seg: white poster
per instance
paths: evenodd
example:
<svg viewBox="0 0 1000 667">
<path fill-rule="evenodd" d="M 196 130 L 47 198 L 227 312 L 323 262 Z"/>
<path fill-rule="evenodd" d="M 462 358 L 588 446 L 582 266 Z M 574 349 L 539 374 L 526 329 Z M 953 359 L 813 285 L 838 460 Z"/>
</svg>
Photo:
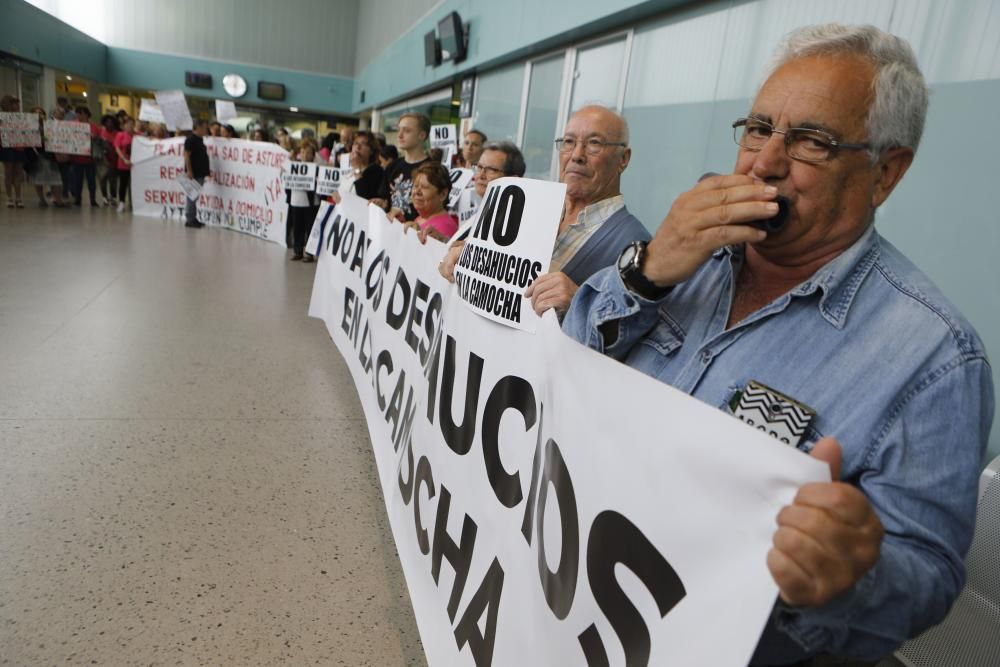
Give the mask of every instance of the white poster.
<svg viewBox="0 0 1000 667">
<path fill-rule="evenodd" d="M 447 205 L 448 210 L 455 209 L 464 190 L 469 187 L 475 175 L 474 169 L 450 169 L 450 178 L 452 185 Z"/>
<path fill-rule="evenodd" d="M 202 187 L 198 202 L 198 220 L 208 225 L 217 225 L 252 235 L 284 245 L 287 214 L 286 194 L 281 182 L 281 168 L 289 158 L 288 153 L 275 144 L 233 139 L 205 137 L 204 141 L 209 155 L 211 174 Z M 133 141 L 132 193 L 135 215 L 183 221 L 186 196 L 179 177 L 185 176 L 183 152 L 185 139 L 181 137 L 163 140 L 153 140 L 136 136 Z"/>
<path fill-rule="evenodd" d="M 458 304 L 457 289 L 437 274 L 438 257 L 377 209 L 352 196 L 330 213 L 320 252 L 309 314 L 322 318 L 353 376 L 367 420 L 382 491 L 429 665 L 662 665 L 746 667 L 778 593 L 765 564 L 778 512 L 805 482 L 829 480 L 827 466 L 668 386 L 567 339 L 550 311 L 533 334 L 493 323 Z M 518 250 L 533 255 L 552 247 Z"/>
<path fill-rule="evenodd" d="M 196 200 L 200 198 L 202 193 L 202 186 L 195 180 L 186 176 L 186 174 L 181 174 L 177 176 L 177 181 L 183 190 L 188 200 Z"/>
<path fill-rule="evenodd" d="M 342 169 L 335 166 L 327 165 L 319 165 L 316 181 L 316 192 L 320 195 L 326 196 L 334 193 L 340 191 L 342 184 L 349 180 L 352 172 L 351 169 Z"/>
<path fill-rule="evenodd" d="M 233 119 L 238 117 L 234 101 L 228 100 L 215 100 L 216 118 L 217 121 L 224 124 Z"/>
<path fill-rule="evenodd" d="M 282 169 L 281 176 L 284 187 L 290 190 L 315 191 L 318 164 L 313 162 L 286 161 Z"/>
<path fill-rule="evenodd" d="M 46 151 L 59 154 L 86 155 L 91 155 L 91 137 L 89 124 L 73 121 L 65 121 L 49 119 L 44 121 L 45 144 Z"/>
<path fill-rule="evenodd" d="M 452 158 L 457 152 L 457 131 L 454 125 L 446 124 L 448 125 L 432 125 L 430 138 L 431 148 L 439 148 L 443 151 L 442 162 L 445 166 L 450 167 Z"/>
<path fill-rule="evenodd" d="M 182 90 L 155 91 L 156 101 L 163 116 L 168 130 L 174 131 L 179 130 L 193 130 L 193 121 Z"/>
<path fill-rule="evenodd" d="M 153 100 L 142 97 L 140 108 L 139 119 L 144 121 L 161 124 L 165 124 L 166 122 L 158 104 Z"/>
<path fill-rule="evenodd" d="M 0 112 L 0 145 L 7 147 L 42 147 L 42 141 L 38 114 L 33 113 L 12 112 Z M 84 123 L 83 127 L 89 127 Z"/>
<path fill-rule="evenodd" d="M 526 331 L 534 331 L 539 319 L 523 292 L 536 277 L 545 272 L 550 260 L 565 196 L 565 184 L 521 178 L 505 177 L 491 182 L 479 207 L 479 214 L 455 267 L 455 277 L 458 297 L 472 310 L 497 322 Z"/>
</svg>

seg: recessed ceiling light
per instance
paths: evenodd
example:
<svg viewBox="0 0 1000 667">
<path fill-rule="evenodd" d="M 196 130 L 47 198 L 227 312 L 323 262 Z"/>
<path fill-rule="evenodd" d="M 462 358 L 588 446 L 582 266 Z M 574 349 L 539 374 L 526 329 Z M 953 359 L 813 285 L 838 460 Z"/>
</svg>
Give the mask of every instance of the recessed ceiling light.
<svg viewBox="0 0 1000 667">
<path fill-rule="evenodd" d="M 85 90 L 82 94 L 84 98 L 88 97 L 88 94 Z"/>
<path fill-rule="evenodd" d="M 68 75 L 66 75 L 66 79 L 70 81 L 72 80 L 72 76 Z"/>
<path fill-rule="evenodd" d="M 295 106 L 289 107 L 289 109 L 292 112 L 297 112 L 299 111 L 298 107 L 293 107 Z"/>
</svg>

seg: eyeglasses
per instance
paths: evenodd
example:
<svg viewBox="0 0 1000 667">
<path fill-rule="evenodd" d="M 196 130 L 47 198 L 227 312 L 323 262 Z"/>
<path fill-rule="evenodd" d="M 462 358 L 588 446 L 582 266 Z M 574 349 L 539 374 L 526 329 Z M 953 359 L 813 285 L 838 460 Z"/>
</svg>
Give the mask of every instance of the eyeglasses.
<svg viewBox="0 0 1000 667">
<path fill-rule="evenodd" d="M 483 172 L 489 175 L 502 176 L 506 173 L 501 169 L 489 166 L 477 164 L 472 167 L 476 172 Z"/>
<path fill-rule="evenodd" d="M 583 142 L 586 154 L 591 155 L 598 155 L 608 146 L 619 146 L 623 147 L 627 146 L 627 142 L 610 142 L 596 137 L 592 137 Z M 556 148 L 559 152 L 568 153 L 572 153 L 580 142 L 579 140 L 573 137 L 563 137 L 554 140 Z"/>
<path fill-rule="evenodd" d="M 785 130 L 778 130 L 771 123 L 755 118 L 740 118 L 733 123 L 734 137 L 735 142 L 744 149 L 755 152 L 760 151 L 775 133 L 783 135 L 787 154 L 791 158 L 806 162 L 818 163 L 832 159 L 839 150 L 863 150 L 871 148 L 869 143 L 842 143 L 825 131 L 808 128 L 789 128 Z"/>
</svg>

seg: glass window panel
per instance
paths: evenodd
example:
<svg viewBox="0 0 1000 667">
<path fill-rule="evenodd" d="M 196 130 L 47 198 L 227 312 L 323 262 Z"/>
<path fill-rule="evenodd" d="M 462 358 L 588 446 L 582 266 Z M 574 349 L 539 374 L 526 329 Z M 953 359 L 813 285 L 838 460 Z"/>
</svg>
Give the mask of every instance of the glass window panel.
<svg viewBox="0 0 1000 667">
<path fill-rule="evenodd" d="M 625 40 L 622 38 L 615 41 L 578 50 L 577 56 L 570 110 L 571 113 L 588 104 L 597 104 L 617 109 L 622 67 L 625 50 Z"/>
<path fill-rule="evenodd" d="M 530 178 L 550 179 L 555 135 L 557 126 L 564 60 L 564 55 L 560 55 L 549 59 L 532 63 L 525 127 L 522 149 L 527 167 L 526 176 Z"/>
<path fill-rule="evenodd" d="M 472 126 L 486 133 L 491 141 L 507 140 L 516 142 L 519 122 L 525 65 L 520 63 L 493 71 L 478 77 L 475 104 Z"/>
</svg>

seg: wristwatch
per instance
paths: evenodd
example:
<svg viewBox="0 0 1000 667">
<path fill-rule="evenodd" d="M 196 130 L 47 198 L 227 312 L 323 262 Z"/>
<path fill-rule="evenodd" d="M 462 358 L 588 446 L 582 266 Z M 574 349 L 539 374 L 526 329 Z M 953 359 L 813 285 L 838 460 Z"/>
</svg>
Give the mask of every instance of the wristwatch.
<svg viewBox="0 0 1000 667">
<path fill-rule="evenodd" d="M 664 297 L 671 292 L 674 286 L 659 287 L 645 277 L 641 269 L 648 243 L 644 241 L 635 241 L 624 248 L 617 261 L 617 267 L 623 283 L 629 291 L 647 300 L 656 301 Z"/>
</svg>

